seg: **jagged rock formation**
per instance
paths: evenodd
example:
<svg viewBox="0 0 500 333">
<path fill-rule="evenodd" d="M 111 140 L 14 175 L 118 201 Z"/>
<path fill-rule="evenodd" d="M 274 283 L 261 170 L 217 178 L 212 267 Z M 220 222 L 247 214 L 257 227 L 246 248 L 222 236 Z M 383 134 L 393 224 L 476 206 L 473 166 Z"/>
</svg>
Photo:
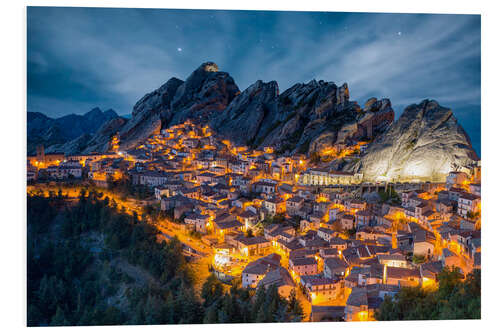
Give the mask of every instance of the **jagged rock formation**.
<svg viewBox="0 0 500 333">
<path fill-rule="evenodd" d="M 216 64 L 208 61 L 199 67 L 184 81 L 173 77 L 156 90 L 147 94 L 136 103 L 130 119 L 115 117 L 100 127 L 96 134 L 81 133 L 70 140 L 53 145 L 47 151 L 64 151 L 69 154 L 109 151 L 111 138 L 118 133 L 121 150 L 127 150 L 142 144 L 146 138 L 169 126 L 181 123 L 188 119 L 212 127 L 218 135 L 228 138 L 239 145 L 247 145 L 253 148 L 274 147 L 277 153 L 320 153 L 336 144 L 347 143 L 352 139 L 375 139 L 361 159 L 340 159 L 332 161 L 330 167 L 334 169 L 362 173 L 365 181 L 415 179 L 441 181 L 449 171 L 467 167 L 477 158 L 467 135 L 453 116 L 451 110 L 439 106 L 437 102 L 425 100 L 421 104 L 408 106 L 398 121 L 394 123 L 394 112 L 389 99 L 368 98 L 362 109 L 355 101 L 350 101 L 347 83 L 340 86 L 330 82 L 312 80 L 308 83 L 299 83 L 281 93 L 275 81 L 265 83 L 259 80 L 241 93 L 230 74 L 219 71 Z M 42 132 L 48 117 L 34 113 L 28 127 L 28 137 L 34 133 L 49 133 L 53 136 L 63 135 L 57 126 L 51 126 L 49 132 Z"/>
<path fill-rule="evenodd" d="M 360 109 L 356 102 L 349 101 L 349 91 L 346 83 L 339 87 L 332 82 L 313 80 L 306 84 L 297 84 L 286 90 L 280 95 L 278 108 L 280 112 L 279 123 L 263 140 L 262 145 L 268 145 L 275 146 L 278 151 L 296 153 L 311 153 L 333 145 L 337 139 L 338 132 L 344 123 L 355 122 L 360 115 Z"/>
<path fill-rule="evenodd" d="M 179 86 L 171 103 L 169 111 L 166 112 L 166 123 L 173 124 L 178 124 L 190 119 L 205 123 L 209 121 L 219 113 L 223 111 L 240 92 L 232 77 L 227 72 L 219 72 L 216 64 L 212 62 L 206 62 L 194 71 L 186 80 L 183 84 Z"/>
<path fill-rule="evenodd" d="M 281 153 L 307 153 L 318 152 L 337 143 L 342 143 L 350 138 L 371 137 L 383 131 L 393 120 L 394 114 L 389 100 L 385 99 L 380 101 L 373 99 L 369 101 L 369 105 L 362 110 L 356 102 L 349 101 L 349 91 L 346 83 L 339 87 L 332 82 L 313 80 L 306 84 L 296 84 L 279 95 L 278 84 L 274 81 L 267 83 L 258 81 L 244 91 L 233 100 L 226 110 L 217 116 L 210 124 L 218 132 L 227 136 L 238 144 L 246 144 L 254 147 L 273 146 Z"/>
<path fill-rule="evenodd" d="M 188 119 L 192 119 L 202 122 L 208 122 L 214 115 L 223 111 L 231 101 L 240 91 L 228 73 L 218 71 L 217 64 L 208 61 L 199 67 L 184 81 L 173 77 L 157 90 L 147 94 L 136 103 L 133 110 L 132 117 L 119 132 L 121 149 L 128 149 L 134 147 L 149 136 L 158 132 L 164 126 L 181 123 Z"/>
<path fill-rule="evenodd" d="M 230 138 L 235 142 L 242 145 L 249 143 L 258 138 L 262 137 L 272 123 L 278 111 L 278 96 L 279 92 L 277 82 L 273 81 L 266 83 L 259 80 L 234 98 L 227 108 L 222 112 L 214 117 L 209 124 L 219 133 Z"/>
<path fill-rule="evenodd" d="M 399 119 L 384 133 L 376 138 L 360 161 L 346 166 L 343 170 L 363 173 L 364 181 L 386 180 L 391 181 L 402 181 L 419 179 L 423 181 L 444 181 L 448 172 L 455 170 L 461 170 L 473 164 L 478 158 L 471 145 L 469 137 L 464 130 L 458 123 L 451 110 L 441 106 L 435 100 L 425 100 L 418 104 L 414 104 L 407 107 Z"/>
<path fill-rule="evenodd" d="M 167 112 L 178 88 L 183 84 L 182 80 L 176 78 L 172 78 L 156 90 L 147 94 L 136 103 L 133 109 L 132 116 L 119 131 L 119 133 L 122 149 L 126 149 L 131 148 L 151 135 L 157 132 L 161 129 L 162 120 L 162 115 Z"/>
<path fill-rule="evenodd" d="M 120 149 L 127 150 L 141 144 L 148 136 L 159 132 L 161 128 L 181 123 L 188 119 L 203 124 L 208 124 L 219 134 L 230 139 L 238 144 L 255 147 L 273 146 L 279 153 L 311 153 L 361 135 L 360 120 L 366 121 L 368 115 L 390 108 L 390 102 L 371 101 L 369 110 L 362 110 L 357 103 L 349 101 L 349 90 L 346 83 L 339 87 L 332 82 L 319 81 L 313 80 L 306 84 L 297 84 L 280 94 L 277 82 L 273 81 L 266 83 L 259 80 L 241 93 L 230 74 L 220 71 L 215 63 L 207 62 L 197 68 L 185 81 L 173 78 L 156 90 L 147 94 L 136 103 L 133 109 L 132 116 L 121 128 L 117 128 L 120 141 Z M 79 148 L 86 152 L 90 147 L 104 149 L 104 144 L 95 145 L 91 142 L 103 140 L 102 135 L 94 139 L 87 136 L 81 136 L 66 145 L 58 147 L 73 152 Z"/>
<path fill-rule="evenodd" d="M 356 103 L 350 102 L 347 84 L 338 87 L 333 83 L 313 80 L 306 84 L 297 84 L 280 94 L 277 83 L 273 81 L 266 83 L 258 81 L 244 91 L 233 100 L 226 110 L 211 122 L 212 127 L 218 132 L 227 136 L 238 144 L 246 144 L 254 147 L 273 146 L 280 152 L 309 152 L 318 150 L 323 146 L 335 143 L 338 128 L 347 121 L 355 121 L 360 115 L 360 110 Z"/>
</svg>

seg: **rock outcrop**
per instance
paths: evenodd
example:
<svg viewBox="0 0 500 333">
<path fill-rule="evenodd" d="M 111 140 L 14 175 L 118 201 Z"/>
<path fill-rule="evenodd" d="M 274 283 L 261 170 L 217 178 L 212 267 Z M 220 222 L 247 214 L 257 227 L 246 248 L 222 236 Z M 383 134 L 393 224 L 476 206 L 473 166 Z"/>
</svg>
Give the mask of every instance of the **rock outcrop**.
<svg viewBox="0 0 500 333">
<path fill-rule="evenodd" d="M 208 61 L 199 67 L 184 81 L 173 77 L 157 90 L 147 94 L 136 103 L 133 109 L 132 117 L 119 132 L 120 138 L 120 149 L 126 150 L 138 145 L 151 135 L 159 132 L 161 128 L 171 125 L 181 123 L 188 119 L 207 123 L 226 108 L 240 91 L 229 74 L 224 72 L 219 72 L 216 64 Z"/>
<path fill-rule="evenodd" d="M 379 110 L 363 111 L 356 102 L 349 101 L 349 90 L 346 83 L 339 87 L 332 82 L 313 80 L 306 84 L 297 84 L 280 94 L 277 83 L 273 81 L 266 83 L 258 81 L 244 91 L 233 100 L 226 110 L 219 115 L 211 124 L 214 129 L 239 144 L 245 144 L 255 147 L 273 146 L 280 153 L 307 153 L 318 152 L 337 143 L 359 136 L 358 123 L 365 114 L 373 114 Z M 384 109 L 390 108 L 390 101 L 388 105 L 384 105 Z"/>
<path fill-rule="evenodd" d="M 175 95 L 177 90 L 184 82 L 176 78 L 172 78 L 159 88 L 152 92 L 147 94 L 136 103 L 133 109 L 132 116 L 119 131 L 121 149 L 128 149 L 133 147 L 151 135 L 157 132 L 161 129 L 162 119 L 170 110 L 170 105 Z"/>
<path fill-rule="evenodd" d="M 472 165 L 478 158 L 471 145 L 469 137 L 464 130 L 458 123 L 451 110 L 441 106 L 435 100 L 425 100 L 418 104 L 408 106 L 398 120 L 385 132 L 377 137 L 367 150 L 365 155 L 358 162 L 345 166 L 344 170 L 362 173 L 364 181 L 404 181 L 418 179 L 424 181 L 444 181 L 448 172 L 455 170 L 461 170 Z"/>
<path fill-rule="evenodd" d="M 339 86 L 332 82 L 312 80 L 308 83 L 298 83 L 280 94 L 277 82 L 257 81 L 241 93 L 229 73 L 220 72 L 217 65 L 211 62 L 206 62 L 200 66 L 184 81 L 173 77 L 159 88 L 140 99 L 135 105 L 130 120 L 108 113 L 112 119 L 102 125 L 94 135 L 84 132 L 68 141 L 52 145 L 47 151 L 64 151 L 70 154 L 108 151 L 111 137 L 118 134 L 121 150 L 127 150 L 142 144 L 146 138 L 164 128 L 190 120 L 212 127 L 218 135 L 229 139 L 239 145 L 247 145 L 253 148 L 274 147 L 278 154 L 321 153 L 335 145 L 356 140 L 374 140 L 361 158 L 341 159 L 332 161 L 330 167 L 334 169 L 362 173 L 366 182 L 383 180 L 400 181 L 411 179 L 442 181 L 448 172 L 469 166 L 477 159 L 468 137 L 449 109 L 439 106 L 438 102 L 425 100 L 421 104 L 408 106 L 398 121 L 394 124 L 394 112 L 389 99 L 369 98 L 362 109 L 355 101 L 351 101 L 347 84 Z M 58 126 L 49 126 L 50 130 L 44 129 L 52 120 L 40 114 L 29 114 L 28 133 L 45 133 L 53 137 L 65 136 Z M 92 110 L 90 118 L 99 118 L 99 112 Z"/>
<path fill-rule="evenodd" d="M 217 115 L 210 121 L 210 125 L 219 133 L 230 138 L 237 144 L 242 145 L 252 142 L 262 136 L 262 132 L 267 131 L 266 126 L 271 124 L 278 111 L 278 98 L 279 92 L 277 82 L 273 81 L 266 83 L 259 80 L 255 83 L 236 96 L 224 111 Z"/>
<path fill-rule="evenodd" d="M 306 84 L 297 84 L 280 94 L 277 82 L 273 81 L 265 83 L 259 80 L 242 92 L 228 73 L 220 71 L 215 63 L 207 62 L 197 68 L 185 81 L 175 78 L 169 80 L 157 90 L 147 94 L 135 104 L 131 118 L 120 127 L 111 126 L 118 131 L 121 150 L 127 150 L 138 146 L 148 137 L 169 126 L 181 123 L 189 119 L 195 122 L 209 125 L 219 134 L 230 139 L 240 145 L 248 145 L 255 148 L 272 146 L 280 153 L 312 153 L 361 135 L 360 120 L 385 108 L 390 108 L 390 103 L 374 100 L 369 102 L 369 109 L 362 110 L 357 103 L 349 101 L 349 90 L 347 84 L 339 86 L 331 82 L 313 80 Z M 99 134 L 96 138 L 83 135 L 65 145 L 58 146 L 73 152 L 79 147 L 84 147 L 82 151 L 90 149 L 103 149 L 103 135 Z"/>
<path fill-rule="evenodd" d="M 172 124 L 178 124 L 190 119 L 200 122 L 207 123 L 225 109 L 240 91 L 234 80 L 228 73 L 218 71 L 217 65 L 212 62 L 206 62 L 199 67 L 188 77 L 184 83 L 179 86 L 171 103 L 169 109 L 165 114 L 165 123 Z"/>
</svg>

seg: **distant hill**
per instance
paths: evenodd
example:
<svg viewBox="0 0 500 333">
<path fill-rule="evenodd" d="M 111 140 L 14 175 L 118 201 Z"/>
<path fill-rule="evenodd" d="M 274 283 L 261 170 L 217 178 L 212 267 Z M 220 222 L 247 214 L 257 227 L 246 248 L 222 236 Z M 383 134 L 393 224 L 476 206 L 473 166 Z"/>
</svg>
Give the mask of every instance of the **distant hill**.
<svg viewBox="0 0 500 333">
<path fill-rule="evenodd" d="M 39 112 L 27 112 L 27 119 L 28 154 L 35 152 L 37 145 L 42 144 L 46 147 L 67 142 L 75 139 L 83 135 L 93 136 L 101 126 L 111 120 L 119 117 L 115 111 L 111 109 L 104 111 L 97 107 L 82 115 L 71 114 L 58 118 L 51 118 Z"/>
</svg>

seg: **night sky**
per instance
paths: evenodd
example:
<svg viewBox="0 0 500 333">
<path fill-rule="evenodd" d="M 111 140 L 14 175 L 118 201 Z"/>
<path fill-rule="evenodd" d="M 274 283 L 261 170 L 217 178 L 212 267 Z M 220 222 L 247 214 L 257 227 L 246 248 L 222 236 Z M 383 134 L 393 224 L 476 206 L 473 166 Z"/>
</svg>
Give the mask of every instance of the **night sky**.
<svg viewBox="0 0 500 333">
<path fill-rule="evenodd" d="M 443 106 L 450 107 L 471 138 L 474 147 L 480 155 L 481 64 L 480 59 L 480 15 L 371 14 L 365 13 L 177 10 L 28 7 L 27 54 L 28 111 L 42 112 L 49 116 L 56 117 L 71 113 L 82 114 L 97 106 L 104 110 L 112 107 L 119 114 L 130 114 L 136 101 L 174 76 L 183 80 L 204 61 L 212 61 L 218 64 L 220 70 L 229 72 L 242 91 L 258 79 L 266 81 L 277 80 L 281 92 L 298 82 L 307 82 L 314 78 L 341 84 L 348 82 L 351 98 L 362 106 L 369 97 L 390 98 L 398 118 L 405 106 L 426 98 L 435 99 Z"/>
</svg>

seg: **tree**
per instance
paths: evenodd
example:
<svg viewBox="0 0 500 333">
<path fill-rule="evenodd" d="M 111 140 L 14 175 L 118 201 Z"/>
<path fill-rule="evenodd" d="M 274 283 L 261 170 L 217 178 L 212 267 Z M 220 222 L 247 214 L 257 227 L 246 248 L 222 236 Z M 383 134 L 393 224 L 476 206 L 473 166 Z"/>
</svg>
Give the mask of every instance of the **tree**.
<svg viewBox="0 0 500 333">
<path fill-rule="evenodd" d="M 218 304 L 213 304 L 205 311 L 205 315 L 203 321 L 204 324 L 213 324 L 218 322 Z"/>
<path fill-rule="evenodd" d="M 222 284 L 214 274 L 210 274 L 210 275 L 205 282 L 202 287 L 201 296 L 204 300 L 203 307 L 210 307 L 214 303 L 219 300 L 222 296 L 224 291 Z"/>
<path fill-rule="evenodd" d="M 290 293 L 288 300 L 288 312 L 290 312 L 292 316 L 292 321 L 302 321 L 304 318 L 304 312 L 300 303 L 297 299 L 296 296 L 296 292 L 295 288 L 293 288 Z"/>
<path fill-rule="evenodd" d="M 203 315 L 203 309 L 198 301 L 195 296 L 194 291 L 190 288 L 186 286 L 181 286 L 180 290 L 177 296 L 175 301 L 177 310 L 178 308 L 177 314 L 180 319 L 179 323 L 187 324 L 188 323 L 202 323 Z"/>
<path fill-rule="evenodd" d="M 185 322 L 201 322 L 205 311 L 192 289 L 193 277 L 182 254 L 182 244 L 176 239 L 158 244 L 156 229 L 146 224 L 134 224 L 134 218 L 127 213 L 121 212 L 97 191 L 82 190 L 78 202 L 71 205 L 57 205 L 67 199 L 55 195 L 49 198 L 33 194 L 28 196 L 28 259 L 28 326 L 64 325 L 156 324 L 177 323 L 183 317 Z M 154 284 L 139 288 L 128 289 L 124 306 L 120 308 L 108 305 L 122 284 L 127 290 L 134 282 L 108 262 L 115 257 L 148 272 L 156 280 Z M 88 244 L 89 231 L 107 240 L 98 245 L 102 251 L 92 253 L 84 244 Z M 96 265 L 91 271 L 87 269 L 91 263 Z"/>
<path fill-rule="evenodd" d="M 423 289 L 422 287 L 402 288 L 400 292 L 393 298 L 386 296 L 380 307 L 376 312 L 375 317 L 378 320 L 416 320 L 461 319 L 478 319 L 481 317 L 480 308 L 481 301 L 480 284 L 480 271 L 476 270 L 472 272 L 463 280 L 458 268 L 450 268 L 446 267 L 438 276 L 439 287 L 435 290 Z"/>
<path fill-rule="evenodd" d="M 67 326 L 71 324 L 66 320 L 66 318 L 64 312 L 61 307 L 58 306 L 56 312 L 56 313 L 52 318 L 51 322 L 50 323 L 51 326 Z"/>
</svg>

